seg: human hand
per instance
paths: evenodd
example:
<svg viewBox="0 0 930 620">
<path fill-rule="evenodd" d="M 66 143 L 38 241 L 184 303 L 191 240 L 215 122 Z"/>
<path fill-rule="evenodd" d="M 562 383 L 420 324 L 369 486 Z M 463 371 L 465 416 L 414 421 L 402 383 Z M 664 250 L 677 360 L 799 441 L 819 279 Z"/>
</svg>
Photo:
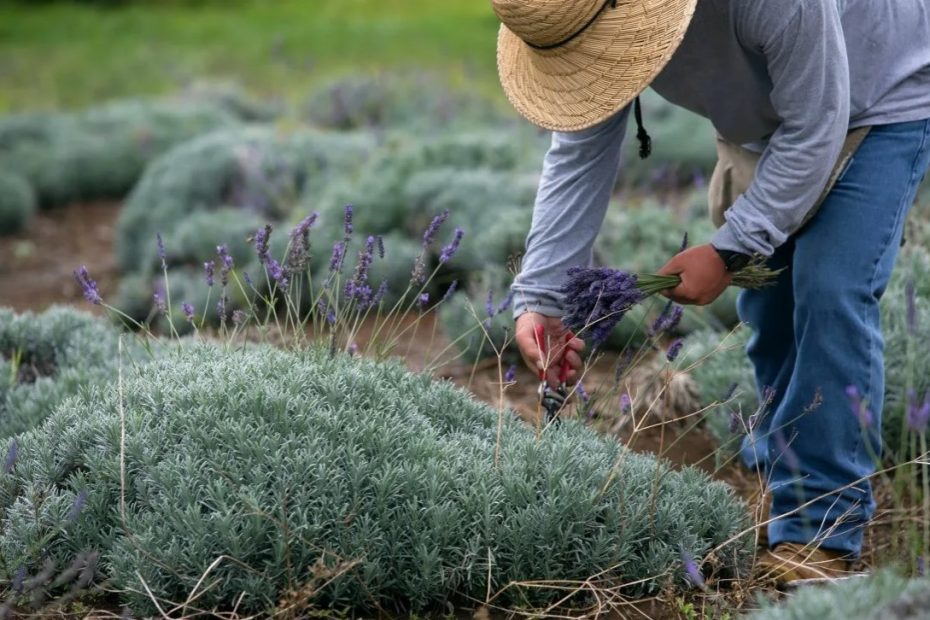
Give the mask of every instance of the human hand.
<svg viewBox="0 0 930 620">
<path fill-rule="evenodd" d="M 732 275 L 726 269 L 726 265 L 713 246 L 706 244 L 683 251 L 672 258 L 658 273 L 662 275 L 678 275 L 682 280 L 681 284 L 673 289 L 662 291 L 663 295 L 678 303 L 696 305 L 706 305 L 717 299 L 731 283 Z"/>
<path fill-rule="evenodd" d="M 574 336 L 566 342 L 566 336 L 570 333 L 559 317 L 550 317 L 534 312 L 527 312 L 518 317 L 515 327 L 515 340 L 524 361 L 535 374 L 544 369 L 546 380 L 550 386 L 558 386 L 560 382 L 559 372 L 563 355 L 568 362 L 570 370 L 566 379 L 567 384 L 573 384 L 582 371 L 583 363 L 580 354 L 585 348 L 584 341 Z M 544 328 L 546 354 L 542 355 L 536 339 L 535 331 L 538 324 Z"/>
</svg>

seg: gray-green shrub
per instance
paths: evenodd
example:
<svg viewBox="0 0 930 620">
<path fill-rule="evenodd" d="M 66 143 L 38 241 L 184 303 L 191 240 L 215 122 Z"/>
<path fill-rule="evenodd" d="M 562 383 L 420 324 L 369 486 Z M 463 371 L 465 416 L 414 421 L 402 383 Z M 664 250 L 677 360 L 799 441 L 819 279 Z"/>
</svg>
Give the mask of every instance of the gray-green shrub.
<svg viewBox="0 0 930 620">
<path fill-rule="evenodd" d="M 212 130 L 237 124 L 239 120 L 218 105 L 169 101 L 129 101 L 116 102 L 74 113 L 17 115 L 0 120 L 0 169 L 14 171 L 27 178 L 33 187 L 40 206 L 51 207 L 78 201 L 121 198 L 127 194 L 140 176 L 148 162 L 175 144 Z"/>
<path fill-rule="evenodd" d="M 866 578 L 850 579 L 828 586 L 805 587 L 794 593 L 783 603 L 778 605 L 766 604 L 761 610 L 749 615 L 747 620 L 807 620 L 815 618 L 819 620 L 924 620 L 930 608 L 930 581 L 925 578 L 908 579 L 887 568 Z"/>
<path fill-rule="evenodd" d="M 680 561 L 681 547 L 700 559 L 714 549 L 715 565 L 725 574 L 744 568 L 751 540 L 723 544 L 748 524 L 745 508 L 728 487 L 691 468 L 678 472 L 651 456 L 632 453 L 574 421 L 538 439 L 534 429 L 473 400 L 461 390 L 390 364 L 314 350 L 291 354 L 265 347 L 231 351 L 193 344 L 147 365 L 143 374 L 125 376 L 121 397 L 113 387 L 93 389 L 63 406 L 40 428 L 20 437 L 19 458 L 11 475 L 0 477 L 0 555 L 4 580 L 21 564 L 32 570 L 44 555 L 64 565 L 81 549 L 99 549 L 107 576 L 137 612 L 152 611 L 140 577 L 158 598 L 183 601 L 217 558 L 197 607 L 261 612 L 272 608 L 287 590 L 306 583 L 317 560 L 332 568 L 342 560 L 359 563 L 316 593 L 313 604 L 338 609 L 424 609 L 461 596 L 484 599 L 489 579 L 492 592 L 518 580 L 581 580 L 593 574 L 629 585 L 624 591 L 632 596 L 686 583 Z M 500 601 L 535 605 L 563 595 L 561 591 L 514 588 Z M 125 530 L 120 517 L 120 406 L 125 414 Z M 86 500 L 78 519 L 67 518 L 78 496 Z M 495 461 L 498 422 L 502 424 L 498 465 Z"/>
<path fill-rule="evenodd" d="M 0 170 L 0 236 L 16 233 L 24 229 L 36 210 L 36 200 L 33 190 L 25 178 L 17 174 Z"/>
<path fill-rule="evenodd" d="M 17 314 L 8 309 L 0 309 L 0 440 L 37 426 L 66 398 L 88 387 L 102 384 L 116 377 L 119 330 L 89 315 L 62 307 L 55 307 L 41 314 L 27 313 Z M 127 339 L 125 350 L 127 364 L 138 350 L 131 339 Z"/>
</svg>

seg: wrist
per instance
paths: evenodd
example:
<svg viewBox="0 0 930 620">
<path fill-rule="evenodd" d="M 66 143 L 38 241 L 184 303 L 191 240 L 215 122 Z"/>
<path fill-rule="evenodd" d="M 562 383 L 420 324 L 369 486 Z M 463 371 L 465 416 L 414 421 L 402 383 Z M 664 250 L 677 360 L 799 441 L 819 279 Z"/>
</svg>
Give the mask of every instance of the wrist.
<svg viewBox="0 0 930 620">
<path fill-rule="evenodd" d="M 714 249 L 723 262 L 727 273 L 735 273 L 747 266 L 752 259 L 751 255 L 741 252 L 726 249 L 722 249 L 712 245 Z"/>
</svg>

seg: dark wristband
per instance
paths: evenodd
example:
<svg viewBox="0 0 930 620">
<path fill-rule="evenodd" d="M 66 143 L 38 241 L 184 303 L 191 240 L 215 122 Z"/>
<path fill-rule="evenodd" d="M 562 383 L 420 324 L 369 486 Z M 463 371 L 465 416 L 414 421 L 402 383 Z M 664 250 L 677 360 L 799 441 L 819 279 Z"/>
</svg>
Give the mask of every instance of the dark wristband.
<svg viewBox="0 0 930 620">
<path fill-rule="evenodd" d="M 727 272 L 733 273 L 739 271 L 748 265 L 752 258 L 750 255 L 730 250 L 721 249 L 714 247 L 715 250 L 721 258 L 724 263 Z"/>
</svg>

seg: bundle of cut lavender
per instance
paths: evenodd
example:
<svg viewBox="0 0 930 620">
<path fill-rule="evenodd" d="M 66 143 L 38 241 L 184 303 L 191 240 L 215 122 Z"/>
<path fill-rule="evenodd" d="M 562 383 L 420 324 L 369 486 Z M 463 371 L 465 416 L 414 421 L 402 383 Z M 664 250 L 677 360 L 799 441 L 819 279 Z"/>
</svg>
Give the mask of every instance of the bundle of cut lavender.
<svg viewBox="0 0 930 620">
<path fill-rule="evenodd" d="M 579 334 L 583 333 L 596 345 L 604 342 L 612 330 L 632 307 L 661 291 L 674 288 L 682 282 L 678 275 L 636 274 L 609 268 L 589 268 L 575 267 L 568 270 L 568 279 L 562 289 L 565 300 L 565 314 L 562 320 L 568 328 Z M 753 262 L 733 274 L 731 286 L 754 289 L 772 284 L 780 272 L 769 268 L 761 260 Z"/>
</svg>

